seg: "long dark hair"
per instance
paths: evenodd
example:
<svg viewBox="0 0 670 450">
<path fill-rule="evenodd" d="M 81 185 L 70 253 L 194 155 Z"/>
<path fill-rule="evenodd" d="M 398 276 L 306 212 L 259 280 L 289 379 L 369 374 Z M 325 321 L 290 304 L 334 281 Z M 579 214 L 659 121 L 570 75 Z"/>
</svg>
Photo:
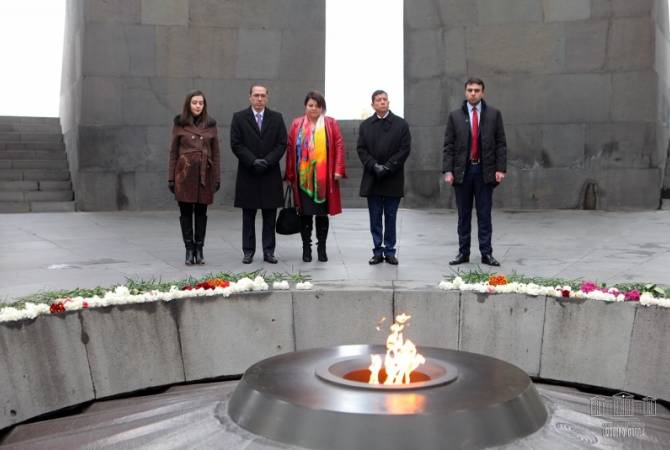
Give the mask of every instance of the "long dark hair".
<svg viewBox="0 0 670 450">
<path fill-rule="evenodd" d="M 196 90 L 191 92 L 186 96 L 181 113 L 179 119 L 180 124 L 183 126 L 194 124 L 195 120 L 191 111 L 190 105 L 191 99 L 195 96 L 202 96 L 204 101 L 203 109 L 198 121 L 201 124 L 205 126 L 210 123 L 209 117 L 207 111 L 207 101 L 205 96 L 203 92 L 199 90 Z"/>
</svg>

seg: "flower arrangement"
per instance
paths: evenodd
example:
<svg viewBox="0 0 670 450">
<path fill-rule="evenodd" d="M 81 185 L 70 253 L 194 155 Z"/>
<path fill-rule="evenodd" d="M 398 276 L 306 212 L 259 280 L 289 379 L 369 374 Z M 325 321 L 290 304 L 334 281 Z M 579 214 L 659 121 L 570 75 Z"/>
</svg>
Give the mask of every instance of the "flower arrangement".
<svg viewBox="0 0 670 450">
<path fill-rule="evenodd" d="M 664 289 L 654 284 L 621 284 L 610 287 L 591 281 L 586 281 L 534 278 L 530 278 L 514 274 L 508 277 L 507 276 L 482 272 L 470 272 L 466 273 L 458 273 L 441 281 L 438 287 L 444 290 L 451 290 L 470 291 L 489 294 L 502 293 L 516 293 L 534 296 L 547 296 L 559 298 L 567 298 L 588 299 L 606 301 L 634 301 L 646 306 L 655 305 L 665 307 L 670 307 L 670 289 Z"/>
<path fill-rule="evenodd" d="M 223 273 L 206 276 L 199 280 L 190 279 L 174 282 L 136 281 L 130 280 L 124 285 L 120 285 L 112 288 L 76 289 L 72 291 L 59 291 L 37 294 L 23 298 L 19 302 L 0 309 L 0 322 L 16 321 L 26 319 L 33 319 L 40 315 L 61 313 L 69 311 L 114 305 L 172 300 L 182 298 L 217 296 L 228 297 L 232 294 L 253 291 L 269 291 L 269 281 L 273 289 L 285 290 L 290 288 L 289 279 L 296 283 L 296 289 L 310 289 L 314 286 L 308 281 L 309 277 L 300 273 L 293 275 L 278 273 L 263 277 L 261 271 L 242 274 Z"/>
</svg>

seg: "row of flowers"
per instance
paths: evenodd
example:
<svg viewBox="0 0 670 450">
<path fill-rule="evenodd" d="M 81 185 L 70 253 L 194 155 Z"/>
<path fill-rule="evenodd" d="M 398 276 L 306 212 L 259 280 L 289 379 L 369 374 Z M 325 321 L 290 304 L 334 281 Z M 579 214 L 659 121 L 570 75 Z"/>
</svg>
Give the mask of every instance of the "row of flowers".
<svg viewBox="0 0 670 450">
<path fill-rule="evenodd" d="M 466 282 L 461 276 L 457 276 L 450 280 L 444 280 L 439 283 L 439 288 L 445 290 L 452 290 L 469 291 L 488 294 L 505 293 L 511 293 L 524 294 L 532 296 L 547 296 L 561 298 L 589 299 L 613 302 L 634 301 L 646 306 L 658 306 L 670 308 L 670 298 L 660 297 L 652 289 L 656 286 L 651 285 L 649 290 L 640 291 L 640 289 L 621 290 L 615 287 L 598 286 L 595 282 L 590 281 L 584 282 L 576 289 L 568 285 L 547 286 L 534 283 L 511 282 L 503 275 L 490 275 L 486 281 Z"/>
<path fill-rule="evenodd" d="M 22 309 L 10 306 L 0 309 L 0 322 L 5 322 L 32 319 L 40 315 L 53 314 L 90 308 L 161 301 L 170 301 L 175 299 L 186 298 L 217 296 L 228 297 L 233 294 L 254 291 L 267 291 L 270 287 L 263 277 L 259 276 L 252 279 L 246 277 L 234 282 L 217 278 L 208 279 L 198 283 L 180 287 L 172 285 L 168 291 L 155 290 L 134 294 L 125 286 L 118 286 L 112 290 L 107 291 L 102 295 L 97 295 L 90 297 L 70 297 L 54 300 L 50 304 L 26 302 Z M 272 282 L 272 290 L 286 290 L 290 289 L 289 281 L 284 280 Z M 313 284 L 308 281 L 295 283 L 295 289 L 302 290 L 313 289 Z"/>
</svg>

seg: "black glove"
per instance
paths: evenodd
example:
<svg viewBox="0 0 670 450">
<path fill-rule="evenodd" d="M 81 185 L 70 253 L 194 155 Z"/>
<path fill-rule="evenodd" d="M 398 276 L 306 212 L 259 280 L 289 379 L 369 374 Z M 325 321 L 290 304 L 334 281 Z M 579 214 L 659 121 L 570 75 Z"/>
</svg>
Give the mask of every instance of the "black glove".
<svg viewBox="0 0 670 450">
<path fill-rule="evenodd" d="M 175 194 L 175 182 L 173 181 L 168 181 L 168 187 L 171 193 Z"/>
<path fill-rule="evenodd" d="M 255 172 L 255 173 L 260 174 L 266 171 L 268 167 L 268 162 L 264 159 L 257 159 L 252 162 L 252 167 Z"/>
<path fill-rule="evenodd" d="M 218 192 L 220 190 L 221 184 L 222 183 L 218 182 L 215 184 L 214 191 L 214 192 Z"/>
<path fill-rule="evenodd" d="M 377 163 L 375 163 L 373 167 L 373 170 L 377 178 L 381 178 L 387 174 L 389 169 L 385 166 L 381 164 Z"/>
</svg>

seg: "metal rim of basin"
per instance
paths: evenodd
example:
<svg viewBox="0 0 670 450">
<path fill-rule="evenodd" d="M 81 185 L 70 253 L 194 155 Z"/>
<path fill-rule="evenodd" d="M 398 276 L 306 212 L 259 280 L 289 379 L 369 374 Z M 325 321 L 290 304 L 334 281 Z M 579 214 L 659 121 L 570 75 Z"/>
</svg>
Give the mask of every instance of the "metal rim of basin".
<svg viewBox="0 0 670 450">
<path fill-rule="evenodd" d="M 317 449 L 385 448 L 391 450 L 413 448 L 479 448 L 505 444 L 533 433 L 544 425 L 548 417 L 548 412 L 528 375 L 516 366 L 494 358 L 472 353 L 428 347 L 418 348 L 424 356 L 455 367 L 459 376 L 451 382 L 423 388 L 395 390 L 362 389 L 328 381 L 315 374 L 315 368 L 348 359 L 369 358 L 369 354 L 386 352 L 384 346 L 346 345 L 307 350 L 275 356 L 256 363 L 247 370 L 232 395 L 228 407 L 228 414 L 235 423 L 251 432 L 286 444 Z"/>
</svg>

